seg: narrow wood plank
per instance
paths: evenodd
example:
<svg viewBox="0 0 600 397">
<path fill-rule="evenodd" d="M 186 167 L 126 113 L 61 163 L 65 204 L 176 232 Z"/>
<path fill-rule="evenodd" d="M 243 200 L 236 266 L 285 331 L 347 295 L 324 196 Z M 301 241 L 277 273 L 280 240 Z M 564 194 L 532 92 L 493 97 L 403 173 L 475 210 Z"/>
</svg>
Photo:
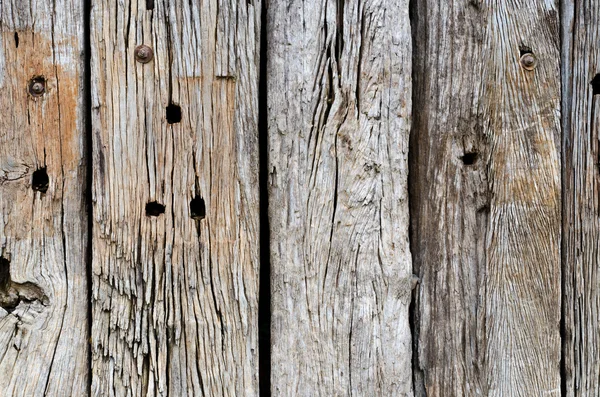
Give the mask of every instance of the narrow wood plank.
<svg viewBox="0 0 600 397">
<path fill-rule="evenodd" d="M 1 2 L 0 11 L 0 375 L 0 396 L 57 396 L 86 395 L 88 388 L 88 316 L 86 263 L 87 223 L 85 204 L 86 169 L 85 152 L 85 126 L 83 102 L 83 8 L 81 2 L 65 0 L 50 2 L 14 0 Z M 35 77 L 37 81 L 35 96 L 29 93 L 29 83 Z"/>
<path fill-rule="evenodd" d="M 411 47 L 408 1 L 284 1 L 269 2 L 267 13 L 268 65 L 269 193 L 272 281 L 272 394 L 284 396 L 405 396 L 412 395 L 411 340 L 408 316 L 411 288 L 411 261 L 408 242 L 407 156 L 411 106 Z"/>
<path fill-rule="evenodd" d="M 560 202 L 561 187 L 560 148 L 560 79 L 558 5 L 551 1 L 444 1 L 416 0 L 416 37 L 426 39 L 417 49 L 415 69 L 424 71 L 415 82 L 417 95 L 414 140 L 411 146 L 413 192 L 412 211 L 415 266 L 421 277 L 417 302 L 418 353 L 417 388 L 429 396 L 473 396 L 560 395 Z M 531 71 L 520 64 L 520 57 L 530 51 L 537 61 Z"/>
<path fill-rule="evenodd" d="M 217 0 L 202 2 L 154 0 L 127 1 L 94 1 L 91 18 L 93 149 L 94 179 L 92 341 L 92 396 L 249 396 L 258 395 L 258 305 L 259 230 L 257 121 L 258 117 L 258 50 L 261 2 Z M 136 62 L 135 48 L 143 43 L 155 51 L 149 63 Z M 170 104 L 181 107 L 179 116 L 176 108 L 166 111 Z"/>
<path fill-rule="evenodd" d="M 586 2 L 578 2 L 567 0 L 563 2 L 563 43 L 565 50 L 563 55 L 564 109 L 565 118 L 564 131 L 565 136 L 564 209 L 564 251 L 563 255 L 564 283 L 564 348 L 565 384 L 567 396 L 594 396 L 600 394 L 600 329 L 598 325 L 600 313 L 600 295 L 598 290 L 600 258 L 598 243 L 600 236 L 599 203 L 600 163 L 598 144 L 600 127 L 600 55 L 597 48 L 600 43 L 600 33 L 597 28 L 600 23 L 600 2 L 593 0 Z"/>
</svg>

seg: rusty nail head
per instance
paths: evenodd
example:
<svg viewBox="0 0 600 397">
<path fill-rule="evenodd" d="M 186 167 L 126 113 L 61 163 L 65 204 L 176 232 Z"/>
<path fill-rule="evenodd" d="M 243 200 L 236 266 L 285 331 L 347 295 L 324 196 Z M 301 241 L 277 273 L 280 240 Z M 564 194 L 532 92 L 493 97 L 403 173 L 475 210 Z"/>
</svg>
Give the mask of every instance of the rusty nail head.
<svg viewBox="0 0 600 397">
<path fill-rule="evenodd" d="M 46 90 L 46 82 L 44 78 L 44 77 L 39 76 L 31 79 L 29 83 L 29 93 L 33 96 L 38 97 L 44 94 Z"/>
<path fill-rule="evenodd" d="M 536 59 L 534 54 L 532 53 L 526 53 L 521 56 L 521 57 L 520 61 L 523 68 L 527 70 L 532 70 L 535 68 L 536 64 Z"/>
<path fill-rule="evenodd" d="M 142 63 L 146 63 L 150 62 L 153 58 L 153 51 L 149 46 L 145 45 L 140 45 L 135 48 L 135 57 L 138 62 Z"/>
</svg>

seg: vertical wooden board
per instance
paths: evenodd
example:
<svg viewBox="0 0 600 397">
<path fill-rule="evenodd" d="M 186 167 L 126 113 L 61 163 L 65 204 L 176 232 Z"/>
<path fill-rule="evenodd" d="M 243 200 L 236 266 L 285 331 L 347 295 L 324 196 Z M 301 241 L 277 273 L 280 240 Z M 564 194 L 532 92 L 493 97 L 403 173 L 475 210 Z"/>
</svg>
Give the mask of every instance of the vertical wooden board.
<svg viewBox="0 0 600 397">
<path fill-rule="evenodd" d="M 412 183 L 413 248 L 416 268 L 421 276 L 417 305 L 418 355 L 416 365 L 417 388 L 429 396 L 471 395 L 560 395 L 560 389 L 560 202 L 561 187 L 560 162 L 560 92 L 558 6 L 553 2 L 492 0 L 464 2 L 418 0 L 416 8 L 416 38 L 425 37 L 424 46 L 417 46 L 415 68 L 425 71 L 415 82 L 415 125 L 411 167 Z M 519 58 L 530 51 L 537 61 L 531 71 L 523 67 Z"/>
<path fill-rule="evenodd" d="M 258 164 L 258 47 L 260 31 L 260 2 L 223 0 L 200 2 L 152 0 L 130 1 L 93 1 L 91 22 L 93 153 L 93 203 L 92 396 L 146 396 L 250 396 L 258 394 L 258 335 L 257 316 L 259 247 Z M 149 63 L 136 62 L 135 49 L 141 43 L 152 48 L 155 54 Z"/>
<path fill-rule="evenodd" d="M 563 41 L 565 50 L 563 58 L 565 159 L 564 184 L 564 243 L 563 247 L 564 281 L 564 355 L 565 385 L 568 396 L 591 396 L 600 394 L 600 342 L 599 313 L 598 270 L 600 263 L 598 244 L 600 236 L 600 216 L 598 187 L 600 179 L 598 146 L 600 119 L 600 55 L 597 50 L 600 43 L 600 33 L 597 28 L 600 23 L 600 3 L 596 1 L 583 2 L 565 1 L 563 5 Z"/>
<path fill-rule="evenodd" d="M 270 1 L 267 11 L 267 81 L 269 148 L 269 212 L 271 243 L 272 291 L 272 363 L 271 386 L 273 395 L 324 396 L 358 395 L 356 396 L 412 396 L 411 339 L 408 315 L 412 279 L 408 235 L 407 158 L 411 105 L 411 47 L 408 1 L 278 1 Z"/>
<path fill-rule="evenodd" d="M 0 396 L 51 396 L 84 395 L 88 387 L 88 319 L 86 261 L 87 225 L 84 193 L 86 184 L 85 129 L 83 102 L 83 8 L 79 2 L 57 0 L 54 4 L 46 2 L 8 1 L 0 5 L 0 150 L 0 374 Z M 35 78 L 38 83 L 37 97 L 29 93 L 30 81 Z"/>
</svg>

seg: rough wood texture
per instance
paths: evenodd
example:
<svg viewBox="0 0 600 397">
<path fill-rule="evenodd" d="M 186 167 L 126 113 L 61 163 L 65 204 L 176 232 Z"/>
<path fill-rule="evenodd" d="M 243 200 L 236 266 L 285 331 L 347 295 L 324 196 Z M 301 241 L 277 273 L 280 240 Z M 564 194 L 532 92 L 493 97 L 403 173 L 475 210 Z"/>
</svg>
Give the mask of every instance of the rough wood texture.
<svg viewBox="0 0 600 397">
<path fill-rule="evenodd" d="M 416 80 L 414 140 L 411 144 L 411 174 L 413 235 L 411 247 L 415 256 L 415 267 L 420 276 L 416 318 L 417 330 L 416 390 L 429 396 L 465 396 L 560 395 L 560 389 L 560 220 L 560 73 L 558 7 L 553 1 L 487 1 L 416 0 L 415 27 L 416 40 L 425 40 L 416 50 L 415 70 L 423 70 Z M 519 58 L 530 50 L 537 58 L 537 67 L 528 71 L 520 65 Z"/>
<path fill-rule="evenodd" d="M 257 112 L 258 104 L 258 49 L 261 3 L 220 0 L 207 2 L 165 1 L 94 1 L 91 14 L 93 154 L 93 212 L 92 389 L 93 396 L 252 396 L 258 394 L 258 329 L 257 318 L 259 243 Z M 154 48 L 154 59 L 147 64 L 137 63 L 133 52 L 140 43 Z M 170 125 L 166 110 L 170 103 L 181 107 L 181 121 Z M 154 202 L 165 206 L 163 215 L 147 216 L 146 204 Z M 201 208 L 189 205 L 196 196 L 204 200 L 206 215 L 202 220 Z M 177 120 L 175 112 L 168 117 Z"/>
<path fill-rule="evenodd" d="M 564 295 L 564 345 L 565 384 L 567 396 L 600 396 L 600 329 L 598 325 L 600 313 L 600 296 L 598 291 L 600 258 L 598 243 L 600 238 L 599 177 L 599 165 L 600 85 L 600 56 L 597 49 L 600 42 L 600 1 L 577 2 L 566 0 L 561 5 L 563 20 L 563 102 L 565 149 L 564 190 L 564 243 L 563 247 Z"/>
<path fill-rule="evenodd" d="M 84 192 L 86 184 L 82 54 L 83 46 L 83 12 L 81 2 L 64 0 L 49 2 L 15 0 L 0 2 L 0 285 L 0 396 L 74 396 L 87 394 L 89 369 L 87 361 L 89 349 L 88 339 L 86 255 L 87 227 Z M 41 83 L 45 82 L 45 94 L 35 97 L 29 94 L 28 85 L 34 76 Z M 48 178 L 38 178 L 43 172 L 33 174 L 44 167 Z"/>
<path fill-rule="evenodd" d="M 412 396 L 411 343 L 408 315 L 411 287 L 411 262 L 408 244 L 407 157 L 411 104 L 411 43 L 407 1 L 316 1 L 309 3 L 277 0 L 269 2 L 267 21 L 268 47 L 269 203 L 272 279 L 272 393 L 279 396 L 392 396 Z"/>
</svg>

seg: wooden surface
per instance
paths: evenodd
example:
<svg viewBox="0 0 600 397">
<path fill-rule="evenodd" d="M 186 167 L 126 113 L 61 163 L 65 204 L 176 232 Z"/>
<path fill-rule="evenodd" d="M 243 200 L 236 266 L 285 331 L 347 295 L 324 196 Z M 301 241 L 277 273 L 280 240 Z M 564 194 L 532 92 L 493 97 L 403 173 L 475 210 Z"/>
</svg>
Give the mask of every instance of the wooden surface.
<svg viewBox="0 0 600 397">
<path fill-rule="evenodd" d="M 560 312 L 561 302 L 560 235 L 561 186 L 560 67 L 558 6 L 551 2 L 529 1 L 478 1 L 466 2 L 417 0 L 413 21 L 417 43 L 414 68 L 421 71 L 415 81 L 415 124 L 411 146 L 412 251 L 415 257 L 415 270 L 420 276 L 415 314 L 416 332 L 415 388 L 420 396 L 465 396 L 560 395 Z M 519 57 L 531 51 L 537 59 L 537 66 L 531 71 L 521 66 Z"/>
<path fill-rule="evenodd" d="M 92 391 L 93 396 L 258 396 L 258 281 L 259 257 L 258 146 L 258 52 L 261 3 L 220 0 L 207 3 L 180 1 L 94 2 L 91 17 L 93 175 Z M 142 43 L 154 49 L 154 60 L 145 64 L 136 62 L 134 51 Z M 181 106 L 181 121 L 170 125 L 166 108 L 171 104 Z M 205 200 L 205 218 L 190 208 L 190 201 L 196 197 Z M 146 205 L 154 202 L 164 206 L 164 214 L 147 216 Z"/>
<path fill-rule="evenodd" d="M 2 2 L 0 8 L 0 372 L 0 396 L 69 396 L 86 395 L 88 388 L 88 296 L 86 268 L 87 224 L 84 193 L 86 184 L 84 99 L 83 92 L 83 10 L 81 2 L 58 0 L 53 3 L 21 0 Z M 46 85 L 45 94 L 35 97 L 28 93 L 30 79 L 42 77 Z M 34 180 L 33 173 L 45 167 L 48 181 Z"/>
<path fill-rule="evenodd" d="M 598 268 L 600 264 L 598 242 L 600 236 L 599 209 L 599 153 L 598 148 L 600 117 L 600 79 L 594 80 L 600 71 L 600 56 L 598 49 L 600 34 L 597 29 L 589 29 L 600 24 L 600 4 L 596 1 L 583 2 L 563 1 L 563 12 L 563 92 L 564 135 L 565 139 L 564 196 L 563 290 L 564 298 L 564 380 L 567 396 L 594 396 L 600 394 L 600 330 L 598 323 L 600 314 L 598 285 L 599 279 Z"/>
<path fill-rule="evenodd" d="M 0 396 L 518 396 L 593 396 L 600 395 L 599 220 L 600 6 L 597 1 L 485 0 L 369 0 L 257 1 L 112 0 L 92 2 L 0 0 Z M 142 43 L 154 52 L 143 64 L 135 53 Z"/>
<path fill-rule="evenodd" d="M 411 342 L 408 315 L 411 287 L 411 261 L 408 244 L 407 154 L 411 106 L 411 43 L 407 1 L 313 1 L 308 7 L 303 2 L 269 1 L 267 12 L 267 51 L 269 155 L 268 179 L 271 262 L 272 358 L 271 391 L 274 396 L 371 396 L 412 395 Z"/>
</svg>

